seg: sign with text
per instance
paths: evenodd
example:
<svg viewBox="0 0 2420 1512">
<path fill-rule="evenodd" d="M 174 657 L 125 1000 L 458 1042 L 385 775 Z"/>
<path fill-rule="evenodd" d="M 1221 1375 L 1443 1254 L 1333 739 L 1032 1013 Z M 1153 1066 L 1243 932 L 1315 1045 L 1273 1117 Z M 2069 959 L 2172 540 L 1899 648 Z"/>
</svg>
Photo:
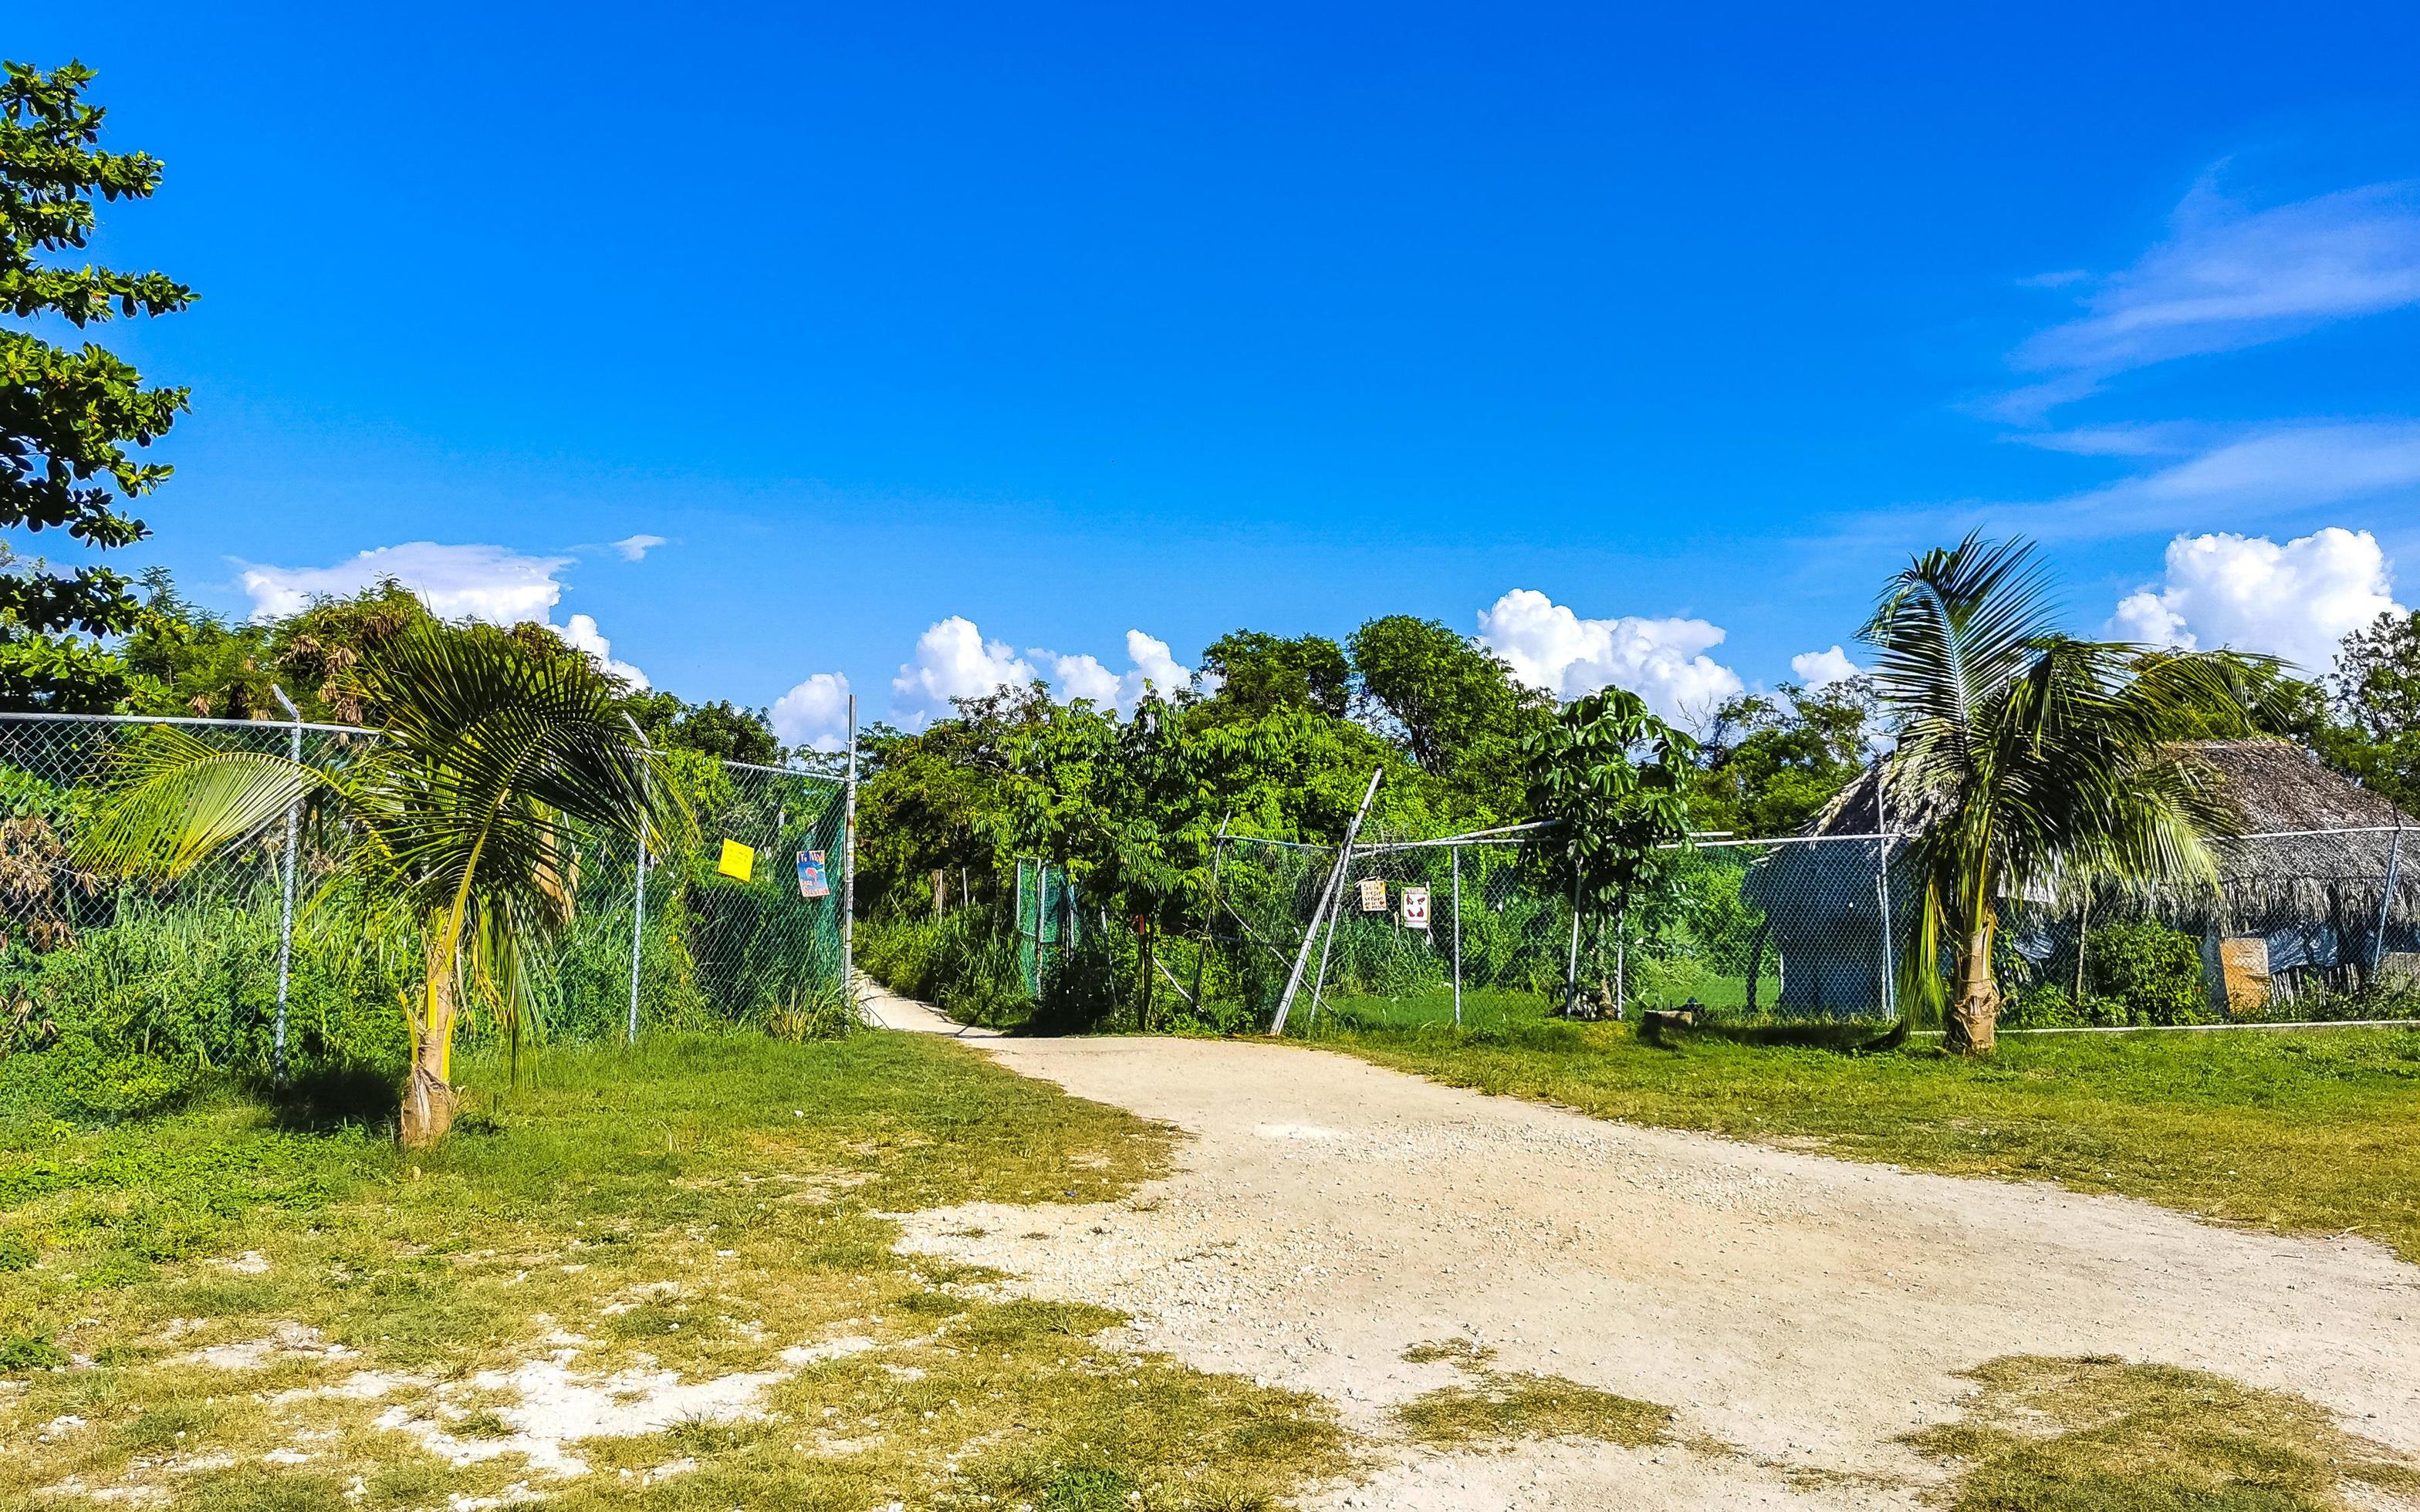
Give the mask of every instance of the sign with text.
<svg viewBox="0 0 2420 1512">
<path fill-rule="evenodd" d="M 1401 903 L 1402 924 L 1406 928 L 1427 930 L 1430 926 L 1430 895 L 1428 887 L 1407 886 L 1401 890 Z"/>
<path fill-rule="evenodd" d="M 1388 907 L 1388 884 L 1384 879 L 1369 878 L 1358 883 L 1360 910 L 1366 913 L 1385 913 Z"/>
<path fill-rule="evenodd" d="M 810 899 L 829 896 L 830 890 L 825 852 L 818 850 L 807 850 L 797 853 L 797 879 L 801 897 Z"/>
<path fill-rule="evenodd" d="M 753 847 L 725 838 L 722 842 L 717 871 L 721 874 L 744 882 L 752 881 L 754 854 Z"/>
</svg>

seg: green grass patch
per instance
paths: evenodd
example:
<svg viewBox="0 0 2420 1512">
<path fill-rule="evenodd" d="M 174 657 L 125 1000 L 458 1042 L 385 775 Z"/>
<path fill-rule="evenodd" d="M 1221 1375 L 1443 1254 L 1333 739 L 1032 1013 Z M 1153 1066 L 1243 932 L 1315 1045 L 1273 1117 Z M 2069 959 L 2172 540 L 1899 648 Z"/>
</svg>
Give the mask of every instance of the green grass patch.
<svg viewBox="0 0 2420 1512">
<path fill-rule="evenodd" d="M 501 1063 L 473 1059 L 458 1131 L 435 1151 L 400 1151 L 386 1132 L 392 1092 L 273 1103 L 207 1088 L 169 1113 L 97 1124 L 21 1110 L 0 1124 L 0 1230 L 22 1240 L 21 1262 L 0 1273 L 0 1504 L 98 1507 L 153 1493 L 210 1506 L 405 1508 L 533 1487 L 551 1507 L 1094 1505 L 1099 1486 L 1168 1508 L 1269 1506 L 1343 1464 L 1344 1439 L 1322 1403 L 1116 1347 L 1101 1336 L 1123 1319 L 1105 1309 L 991 1299 L 988 1271 L 893 1253 L 892 1212 L 986 1199 L 1013 1203 L 1112 1200 L 1170 1168 L 1168 1131 L 1006 1072 L 960 1045 L 905 1035 L 865 1035 L 828 1043 L 702 1037 L 547 1052 L 517 1085 Z M 560 1442 L 591 1473 L 559 1479 L 528 1457 L 530 1436 L 557 1439 L 517 1373 L 559 1368 L 603 1394 L 592 1416 L 653 1390 L 749 1377 L 742 1412 L 702 1396 L 663 1423 Z"/>
<path fill-rule="evenodd" d="M 2298 1396 L 2258 1390 L 2201 1372 L 2105 1358 L 2060 1359 L 2028 1356 L 1998 1359 L 1965 1373 L 1981 1387 L 1961 1421 L 1910 1436 L 1912 1446 L 1960 1467 L 1949 1504 L 1958 1512 L 2337 1512 L 2360 1504 L 2345 1493 L 2353 1485 L 2403 1494 L 2420 1489 L 2420 1472 L 2393 1450 L 2341 1431 L 2323 1410 Z"/>
<path fill-rule="evenodd" d="M 1410 1438 L 1436 1448 L 1461 1448 L 1533 1438 L 1587 1438 L 1634 1447 L 1672 1442 L 1673 1412 L 1668 1408 L 1585 1386 L 1560 1377 L 1488 1369 L 1497 1351 L 1473 1340 L 1459 1337 L 1414 1344 L 1401 1357 L 1411 1364 L 1449 1363 L 1466 1376 L 1462 1382 L 1429 1391 L 1394 1409 L 1392 1416 Z"/>
<path fill-rule="evenodd" d="M 1958 1175 L 2050 1180 L 2078 1191 L 2128 1195 L 2214 1219 L 2282 1232 L 2361 1232 L 2420 1262 L 2420 1144 L 2408 1136 L 2420 1119 L 2420 1033 L 2400 1028 L 2009 1038 L 1989 1060 L 1964 1060 L 1919 1044 L 1867 1054 L 1697 1037 L 1660 1046 L 1642 1041 L 1629 1026 L 1528 1019 L 1497 1030 L 1330 1028 L 1323 1019 L 1321 1042 L 1441 1082 L 1569 1106 L 1593 1116 L 1820 1148 L 1828 1153 Z"/>
</svg>

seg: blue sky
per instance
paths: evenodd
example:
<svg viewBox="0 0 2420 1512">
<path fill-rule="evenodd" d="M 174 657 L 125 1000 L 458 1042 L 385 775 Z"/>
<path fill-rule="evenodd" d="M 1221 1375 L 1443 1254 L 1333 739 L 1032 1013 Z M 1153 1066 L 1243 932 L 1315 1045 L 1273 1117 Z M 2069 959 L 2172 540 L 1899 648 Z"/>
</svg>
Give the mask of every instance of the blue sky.
<svg viewBox="0 0 2420 1512">
<path fill-rule="evenodd" d="M 1711 8 L 541 6 L 75 6 L 11 18 L 8 55 L 97 66 L 114 139 L 166 160 L 161 196 L 105 214 L 101 256 L 170 270 L 201 294 L 193 312 L 114 336 L 152 376 L 194 387 L 139 562 L 166 562 L 203 601 L 238 614 L 389 565 L 455 606 L 550 619 L 682 694 L 786 706 L 794 733 L 823 735 L 840 675 L 876 717 L 915 717 L 949 692 L 1028 671 L 1115 697 L 1233 626 L 1342 634 L 1371 614 L 1408 610 L 1488 635 L 1526 673 L 1566 693 L 1621 679 L 1674 707 L 1826 669 L 1887 571 L 1973 525 L 2040 535 L 2065 579 L 2075 627 L 2303 654 L 2420 586 L 2420 13 L 2409 7 L 2031 7 L 2020 17 L 1946 18 L 1941 8 Z"/>
</svg>

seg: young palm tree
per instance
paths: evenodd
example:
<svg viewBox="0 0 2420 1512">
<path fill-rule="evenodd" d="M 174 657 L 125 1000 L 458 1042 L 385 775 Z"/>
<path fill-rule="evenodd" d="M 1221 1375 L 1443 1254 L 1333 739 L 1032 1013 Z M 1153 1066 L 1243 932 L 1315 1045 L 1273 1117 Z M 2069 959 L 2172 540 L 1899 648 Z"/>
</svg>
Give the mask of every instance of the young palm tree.
<svg viewBox="0 0 2420 1512">
<path fill-rule="evenodd" d="M 578 866 L 565 821 L 575 818 L 628 837 L 652 820 L 659 836 L 687 822 L 669 782 L 651 779 L 652 758 L 614 705 L 614 690 L 582 656 L 484 626 L 451 626 L 431 621 L 402 632 L 354 672 L 365 705 L 384 710 L 383 738 L 349 765 L 325 770 L 265 753 L 215 748 L 173 727 L 156 727 L 120 756 L 110 797 L 84 841 L 84 853 L 111 869 L 180 874 L 209 856 L 258 836 L 300 801 L 350 831 L 347 863 L 378 897 L 409 913 L 422 931 L 425 973 L 417 1002 L 403 1001 L 413 1050 L 399 1131 L 406 1146 L 432 1145 L 451 1125 L 456 1099 L 448 1072 L 454 1028 L 466 1009 L 486 1006 L 517 1036 L 526 1020 L 531 957 L 570 917 Z"/>
<path fill-rule="evenodd" d="M 2001 901 L 2040 888 L 2112 878 L 2140 884 L 2216 886 L 2211 841 L 2241 832 L 2218 774 L 2172 737 L 2181 728 L 2247 733 L 2246 680 L 2266 659 L 2226 653 L 2177 653 L 2071 639 L 2057 632 L 2045 580 L 2026 542 L 1987 543 L 1971 534 L 1958 548 L 1926 553 L 1890 581 L 1863 637 L 1878 649 L 1873 681 L 1897 731 L 1897 747 L 1883 765 L 1882 791 L 1891 824 L 1910 825 L 1922 878 L 1919 937 L 1906 963 L 1916 992 L 1938 1001 L 1943 949 L 1955 951 L 1945 1026 L 1950 1050 L 1978 1055 L 1991 1051 L 2000 999 L 1992 962 Z"/>
</svg>

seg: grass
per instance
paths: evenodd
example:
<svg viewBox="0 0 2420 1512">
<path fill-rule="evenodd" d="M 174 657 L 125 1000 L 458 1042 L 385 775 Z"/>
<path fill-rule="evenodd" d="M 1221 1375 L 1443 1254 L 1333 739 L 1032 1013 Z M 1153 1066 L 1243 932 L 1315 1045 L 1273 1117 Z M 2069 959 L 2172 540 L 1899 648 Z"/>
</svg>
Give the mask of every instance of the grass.
<svg viewBox="0 0 2420 1512">
<path fill-rule="evenodd" d="M 961 1047 L 916 1036 L 871 1035 L 802 1045 L 734 1036 L 548 1053 L 520 1087 L 497 1064 L 473 1063 L 466 1117 L 437 1151 L 400 1152 L 383 1131 L 388 1088 L 324 1088 L 278 1106 L 218 1090 L 169 1114 L 98 1127 L 21 1113 L 0 1126 L 0 1504 L 97 1506 L 159 1492 L 217 1508 L 418 1508 L 458 1497 L 543 1498 L 550 1507 L 924 1506 L 1243 1508 L 1270 1505 L 1344 1463 L 1344 1440 L 1323 1403 L 1122 1349 L 1103 1335 L 1123 1319 L 1103 1308 L 998 1300 L 981 1271 L 893 1253 L 891 1212 L 975 1200 L 1102 1202 L 1169 1168 L 1165 1130 L 1003 1072 Z"/>
<path fill-rule="evenodd" d="M 1961 1471 L 1948 1504 L 1957 1512 L 2339 1512 L 2363 1504 L 2346 1495 L 2351 1486 L 2397 1493 L 2420 1490 L 2420 1472 L 2391 1450 L 2338 1430 L 2323 1410 L 2299 1396 L 2258 1390 L 2200 1372 L 2100 1358 L 2068 1360 L 2027 1356 L 1998 1359 L 1966 1373 L 1981 1387 L 1962 1421 L 1910 1436 L 1913 1447 L 1956 1464 Z"/>
<path fill-rule="evenodd" d="M 1920 1045 L 1870 1054 L 1689 1038 L 1663 1047 L 1645 1043 L 1624 1024 L 1578 1024 L 1532 1018 L 1489 1031 L 1351 1026 L 1323 1016 L 1317 1037 L 1329 1046 L 1445 1083 L 1569 1106 L 1594 1116 L 1805 1146 L 1838 1155 L 1956 1175 L 2050 1180 L 2077 1191 L 2122 1194 L 2226 1222 L 2283 1232 L 2361 1232 L 2420 1262 L 2420 1145 L 2408 1136 L 2420 1116 L 2420 1033 L 2400 1028 L 2008 1038 L 1989 1060 L 1963 1060 Z"/>
<path fill-rule="evenodd" d="M 1451 1363 L 1466 1376 L 1464 1381 L 1429 1391 L 1393 1409 L 1394 1420 L 1413 1440 L 1436 1448 L 1456 1449 L 1528 1438 L 1587 1438 L 1634 1447 L 1671 1442 L 1673 1412 L 1669 1408 L 1612 1394 L 1559 1377 L 1489 1369 L 1494 1350 L 1464 1338 L 1415 1344 L 1402 1355 L 1408 1364 Z"/>
</svg>

